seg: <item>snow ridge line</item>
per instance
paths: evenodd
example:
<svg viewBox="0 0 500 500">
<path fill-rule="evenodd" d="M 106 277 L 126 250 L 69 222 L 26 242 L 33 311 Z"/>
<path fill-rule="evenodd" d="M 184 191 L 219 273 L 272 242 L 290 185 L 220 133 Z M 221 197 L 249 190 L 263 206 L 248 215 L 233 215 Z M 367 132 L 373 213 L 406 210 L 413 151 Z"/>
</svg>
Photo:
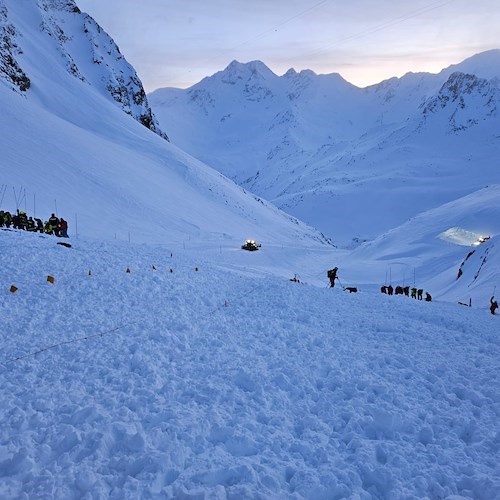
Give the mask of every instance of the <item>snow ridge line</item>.
<svg viewBox="0 0 500 500">
<path fill-rule="evenodd" d="M 128 322 L 109 330 L 97 334 L 89 335 L 83 337 L 79 337 L 71 340 L 67 340 L 44 348 L 6 361 L 0 364 L 5 365 L 30 357 L 35 356 L 43 352 L 65 345 L 87 340 L 98 337 L 102 337 L 110 334 L 122 329 L 126 327 L 138 323 L 136 322 Z"/>
</svg>

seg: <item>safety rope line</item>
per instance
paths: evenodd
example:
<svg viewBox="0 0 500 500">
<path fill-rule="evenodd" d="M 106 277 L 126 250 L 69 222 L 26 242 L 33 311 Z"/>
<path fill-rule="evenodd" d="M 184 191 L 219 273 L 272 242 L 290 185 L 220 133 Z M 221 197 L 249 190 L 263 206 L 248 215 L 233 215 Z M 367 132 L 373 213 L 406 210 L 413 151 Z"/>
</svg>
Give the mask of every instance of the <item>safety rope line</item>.
<svg viewBox="0 0 500 500">
<path fill-rule="evenodd" d="M 107 331 L 96 334 L 80 337 L 73 339 L 60 342 L 29 353 L 18 357 L 7 360 L 0 364 L 6 365 L 23 359 L 35 356 L 43 352 L 65 345 L 75 343 L 86 340 L 89 340 L 98 337 L 103 337 L 109 335 L 126 327 L 138 323 L 137 321 L 123 324 Z"/>
<path fill-rule="evenodd" d="M 140 323 L 140 321 L 131 321 L 104 332 L 80 337 L 73 339 L 60 342 L 26 354 L 15 358 L 10 359 L 0 363 L 5 366 L 12 363 L 31 357 L 33 357 L 39 354 L 56 348 L 61 346 L 84 341 L 99 337 L 103 337 L 111 334 L 131 325 Z M 215 314 L 215 313 L 228 307 L 228 301 L 225 299 L 225 303 L 206 313 L 198 315 L 197 320 L 205 319 Z M 264 288 L 264 284 L 263 284 L 251 288 L 251 289 L 244 293 L 240 294 L 232 299 L 231 300 L 232 303 L 237 302 L 243 298 Z"/>
</svg>

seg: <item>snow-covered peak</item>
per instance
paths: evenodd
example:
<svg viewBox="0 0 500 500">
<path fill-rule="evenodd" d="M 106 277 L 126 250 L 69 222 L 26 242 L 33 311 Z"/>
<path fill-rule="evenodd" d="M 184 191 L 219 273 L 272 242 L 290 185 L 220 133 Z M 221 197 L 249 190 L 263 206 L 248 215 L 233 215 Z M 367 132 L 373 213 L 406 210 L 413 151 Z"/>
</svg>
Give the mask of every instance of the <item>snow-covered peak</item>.
<svg viewBox="0 0 500 500">
<path fill-rule="evenodd" d="M 0 0 L 0 81 L 15 91 L 42 102 L 49 108 L 61 107 L 65 100 L 61 95 L 68 94 L 68 112 L 73 104 L 69 96 L 89 92 L 97 92 L 145 126 L 159 135 L 166 138 L 151 110 L 141 81 L 133 68 L 125 59 L 114 42 L 90 16 L 81 12 L 73 0 L 41 0 L 26 2 L 19 2 L 15 0 Z"/>
<path fill-rule="evenodd" d="M 435 114 L 441 110 L 441 118 L 446 117 L 453 132 L 463 131 L 489 118 L 496 116 L 500 99 L 499 90 L 487 80 L 473 75 L 454 71 L 443 85 L 437 95 L 428 100 L 423 110 L 424 116 Z M 491 124 L 498 130 L 498 123 Z"/>
<path fill-rule="evenodd" d="M 478 77 L 490 80 L 500 80 L 500 49 L 495 49 L 491 50 L 485 51 L 466 59 L 458 64 L 452 65 L 442 71 L 441 74 L 445 77 L 447 77 L 453 73 L 458 72 L 476 75 Z"/>
<path fill-rule="evenodd" d="M 370 88 L 361 89 L 348 83 L 338 74 L 317 75 L 307 70 L 298 72 L 294 69 L 272 81 L 253 86 L 245 84 L 223 85 L 220 81 L 200 82 L 196 99 L 188 92 L 174 94 L 167 90 L 151 99 L 161 122 L 167 129 L 174 129 L 172 141 L 233 179 L 287 211 L 319 228 L 341 245 L 373 238 L 424 211 L 465 195 L 487 184 L 500 182 L 497 164 L 500 131 L 498 91 L 493 81 L 468 72 L 410 73 L 401 78 L 393 78 Z M 495 62 L 497 52 L 473 59 Z M 500 72 L 500 63 L 491 72 Z M 265 97 L 268 90 L 273 97 Z"/>
<path fill-rule="evenodd" d="M 241 81 L 246 82 L 250 80 L 264 80 L 273 78 L 277 78 L 277 75 L 270 70 L 263 62 L 257 60 L 246 63 L 241 63 L 234 59 L 220 74 L 221 78 L 224 83 L 234 84 L 241 80 Z"/>
</svg>

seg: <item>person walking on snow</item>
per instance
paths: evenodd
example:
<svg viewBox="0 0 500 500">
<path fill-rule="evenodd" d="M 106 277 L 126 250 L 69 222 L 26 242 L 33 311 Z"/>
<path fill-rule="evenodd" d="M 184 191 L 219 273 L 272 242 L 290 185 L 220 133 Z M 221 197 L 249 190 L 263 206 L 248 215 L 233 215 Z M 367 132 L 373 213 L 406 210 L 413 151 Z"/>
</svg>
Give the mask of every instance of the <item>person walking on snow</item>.
<svg viewBox="0 0 500 500">
<path fill-rule="evenodd" d="M 337 274 L 338 268 L 339 267 L 335 267 L 334 269 L 328 270 L 327 275 L 330 280 L 330 287 L 333 288 L 334 288 L 336 278 L 338 280 Z"/>
</svg>

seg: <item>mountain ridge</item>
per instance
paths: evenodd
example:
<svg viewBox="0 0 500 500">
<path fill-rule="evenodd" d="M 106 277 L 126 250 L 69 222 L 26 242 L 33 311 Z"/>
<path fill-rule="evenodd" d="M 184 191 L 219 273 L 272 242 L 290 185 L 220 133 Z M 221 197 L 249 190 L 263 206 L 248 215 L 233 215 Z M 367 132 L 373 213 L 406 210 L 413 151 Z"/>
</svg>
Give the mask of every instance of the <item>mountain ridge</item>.
<svg viewBox="0 0 500 500">
<path fill-rule="evenodd" d="M 319 229 L 337 241 L 347 244 L 354 239 L 370 239 L 394 226 L 384 223 L 384 214 L 391 209 L 400 215 L 391 224 L 399 225 L 421 211 L 433 208 L 500 180 L 493 161 L 500 153 L 497 137 L 500 133 L 498 80 L 496 75 L 500 75 L 500 50 L 494 50 L 467 59 L 436 74 L 412 73 L 361 89 L 350 84 L 337 74 L 317 75 L 313 72 L 288 72 L 281 76 L 273 75 L 254 86 L 242 81 L 227 88 L 220 84 L 225 72 L 219 72 L 184 90 L 159 89 L 148 95 L 161 124 L 172 130 L 172 139 L 178 145 L 222 172 L 236 182 Z M 343 222 L 350 204 L 366 207 L 364 220 L 360 217 L 352 224 Z M 440 187 L 446 180 L 452 164 L 460 181 L 456 186 Z M 417 195 L 416 187 L 425 185 L 426 196 Z M 476 163 L 476 174 L 471 176 L 470 162 Z M 395 198 L 393 202 L 381 201 L 380 194 L 385 198 Z M 383 179 L 387 181 L 384 193 L 380 193 Z M 473 76 L 466 70 L 477 68 Z M 245 66 L 238 62 L 241 75 Z M 251 68 L 247 68 L 247 78 L 251 76 Z M 380 195 L 376 200 L 372 195 L 374 191 Z"/>
</svg>

